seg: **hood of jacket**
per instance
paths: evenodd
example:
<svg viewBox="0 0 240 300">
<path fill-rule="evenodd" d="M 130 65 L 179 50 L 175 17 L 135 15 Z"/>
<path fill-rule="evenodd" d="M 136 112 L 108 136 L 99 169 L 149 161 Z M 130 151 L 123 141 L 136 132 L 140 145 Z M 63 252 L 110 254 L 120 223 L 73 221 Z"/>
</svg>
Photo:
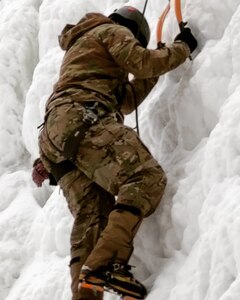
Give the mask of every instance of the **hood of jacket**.
<svg viewBox="0 0 240 300">
<path fill-rule="evenodd" d="M 67 24 L 64 28 L 60 36 L 59 37 L 59 41 L 60 47 L 64 50 L 68 50 L 78 38 L 95 27 L 99 26 L 100 25 L 109 23 L 113 23 L 114 22 L 105 16 L 99 13 L 88 13 L 75 25 Z"/>
</svg>

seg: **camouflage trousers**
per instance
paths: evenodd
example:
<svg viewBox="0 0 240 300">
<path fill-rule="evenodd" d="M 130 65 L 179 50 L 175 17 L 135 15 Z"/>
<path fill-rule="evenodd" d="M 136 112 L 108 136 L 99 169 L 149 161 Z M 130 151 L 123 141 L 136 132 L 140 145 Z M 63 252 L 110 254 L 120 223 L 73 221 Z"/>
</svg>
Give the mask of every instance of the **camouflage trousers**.
<svg viewBox="0 0 240 300">
<path fill-rule="evenodd" d="M 81 268 L 84 263 L 96 244 L 99 237 L 104 228 L 106 227 L 109 215 L 112 210 L 115 203 L 115 197 L 103 189 L 95 183 L 90 181 L 78 168 L 62 177 L 59 182 L 60 187 L 62 188 L 68 203 L 69 208 L 74 218 L 74 221 L 70 239 L 71 245 L 71 256 L 70 267 L 72 282 L 71 287 L 73 296 L 73 300 L 83 299 L 89 297 L 89 293 L 78 292 L 79 276 Z M 95 298 L 91 295 L 90 300 Z"/>
<path fill-rule="evenodd" d="M 73 299 L 82 299 L 77 290 L 78 277 L 81 267 L 91 253 L 107 223 L 108 217 L 114 206 L 116 196 L 116 203 L 137 209 L 143 218 L 153 213 L 160 201 L 166 185 L 166 178 L 164 172 L 134 131 L 120 123 L 111 114 L 100 118 L 98 122 L 89 128 L 84 139 L 80 141 L 74 163 L 77 168 L 63 176 L 58 182 L 67 200 L 69 208 L 75 219 L 71 236 L 71 267 Z M 41 158 L 46 168 L 51 172 L 51 163 L 56 164 L 64 160 L 64 146 L 69 136 L 81 126 L 84 109 L 81 105 L 73 103 L 67 103 L 53 109 L 49 115 L 39 138 Z M 121 241 L 121 235 L 118 240 Z"/>
</svg>

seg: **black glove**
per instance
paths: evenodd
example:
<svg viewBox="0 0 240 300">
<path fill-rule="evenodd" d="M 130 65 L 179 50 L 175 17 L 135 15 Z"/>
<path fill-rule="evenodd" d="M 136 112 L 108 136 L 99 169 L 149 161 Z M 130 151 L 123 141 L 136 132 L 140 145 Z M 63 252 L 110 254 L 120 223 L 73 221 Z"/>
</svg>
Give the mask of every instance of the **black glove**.
<svg viewBox="0 0 240 300">
<path fill-rule="evenodd" d="M 161 42 L 161 41 L 157 43 L 157 48 L 155 49 L 160 49 L 166 46 L 166 44 Z"/>
<path fill-rule="evenodd" d="M 196 48 L 197 46 L 197 40 L 195 38 L 192 34 L 190 28 L 186 27 L 175 37 L 174 41 L 175 41 L 179 40 L 184 42 L 189 46 L 191 54 Z"/>
</svg>

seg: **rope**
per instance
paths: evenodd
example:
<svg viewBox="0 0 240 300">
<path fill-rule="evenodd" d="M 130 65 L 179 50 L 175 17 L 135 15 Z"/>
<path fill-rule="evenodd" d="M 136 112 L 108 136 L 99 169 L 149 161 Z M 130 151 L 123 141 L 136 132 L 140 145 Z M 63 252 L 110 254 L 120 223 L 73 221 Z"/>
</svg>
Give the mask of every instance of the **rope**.
<svg viewBox="0 0 240 300">
<path fill-rule="evenodd" d="M 140 135 L 139 124 L 138 116 L 138 112 L 137 101 L 135 95 L 134 96 L 135 108 L 135 112 L 136 126 L 137 134 Z M 136 37 L 137 39 L 140 33 L 140 29 L 142 25 L 148 2 L 148 0 L 145 0 L 144 8 L 143 9 L 141 22 L 138 28 L 137 35 L 136 33 Z"/>
</svg>

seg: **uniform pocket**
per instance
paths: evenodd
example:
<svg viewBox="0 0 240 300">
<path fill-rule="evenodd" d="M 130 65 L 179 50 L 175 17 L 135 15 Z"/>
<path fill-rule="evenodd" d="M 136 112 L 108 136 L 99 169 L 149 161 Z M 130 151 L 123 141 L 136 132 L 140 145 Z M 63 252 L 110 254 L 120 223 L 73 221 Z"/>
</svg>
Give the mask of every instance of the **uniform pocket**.
<svg viewBox="0 0 240 300">
<path fill-rule="evenodd" d="M 106 118 L 101 120 L 100 121 L 100 122 L 90 128 L 89 132 L 87 135 L 91 140 L 91 142 L 95 148 L 101 148 L 108 145 L 112 144 L 116 138 L 120 135 L 121 135 L 121 124 L 119 124 L 114 120 L 111 118 Z"/>
</svg>

